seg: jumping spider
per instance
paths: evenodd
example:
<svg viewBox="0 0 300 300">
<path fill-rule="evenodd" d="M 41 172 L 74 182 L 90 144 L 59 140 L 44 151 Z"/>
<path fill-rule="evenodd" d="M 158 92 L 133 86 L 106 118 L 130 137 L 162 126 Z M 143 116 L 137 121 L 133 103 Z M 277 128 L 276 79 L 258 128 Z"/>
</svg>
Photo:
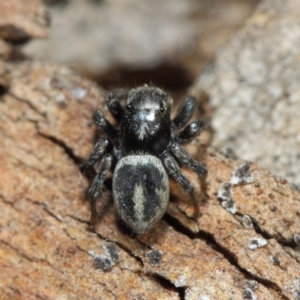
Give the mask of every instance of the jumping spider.
<svg viewBox="0 0 300 300">
<path fill-rule="evenodd" d="M 97 218 L 96 204 L 102 185 L 109 170 L 114 170 L 112 185 L 113 197 L 119 216 L 134 233 L 144 233 L 154 226 L 164 215 L 169 201 L 169 182 L 167 172 L 189 194 L 195 208 L 195 213 L 198 214 L 199 210 L 193 186 L 181 171 L 179 164 L 183 164 L 196 173 L 201 180 L 206 176 L 207 170 L 205 165 L 194 160 L 181 145 L 189 142 L 203 130 L 205 123 L 201 119 L 188 124 L 197 106 L 196 99 L 187 96 L 184 106 L 172 121 L 170 115 L 173 103 L 172 98 L 164 91 L 158 88 L 145 85 L 131 90 L 128 95 L 126 109 L 120 103 L 125 94 L 120 90 L 110 93 L 106 104 L 111 114 L 120 124 L 120 129 L 113 126 L 108 122 L 101 111 L 97 110 L 94 114 L 94 121 L 97 126 L 107 136 L 98 140 L 91 152 L 89 159 L 81 165 L 81 172 L 85 174 L 96 162 L 100 162 L 98 171 L 89 190 L 91 209 L 91 220 L 93 225 Z"/>
</svg>

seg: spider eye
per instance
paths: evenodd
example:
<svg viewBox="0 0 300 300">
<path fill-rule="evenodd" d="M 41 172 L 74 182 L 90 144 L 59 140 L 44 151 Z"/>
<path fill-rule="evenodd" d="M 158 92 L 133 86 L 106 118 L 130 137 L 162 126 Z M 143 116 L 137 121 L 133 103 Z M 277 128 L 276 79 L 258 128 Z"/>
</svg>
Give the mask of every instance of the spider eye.
<svg viewBox="0 0 300 300">
<path fill-rule="evenodd" d="M 160 107 L 160 112 L 163 113 L 165 112 L 165 106 L 164 108 L 163 103 Z"/>
<path fill-rule="evenodd" d="M 126 107 L 127 110 L 130 110 L 132 107 L 131 103 L 130 105 L 129 103 Z"/>
</svg>

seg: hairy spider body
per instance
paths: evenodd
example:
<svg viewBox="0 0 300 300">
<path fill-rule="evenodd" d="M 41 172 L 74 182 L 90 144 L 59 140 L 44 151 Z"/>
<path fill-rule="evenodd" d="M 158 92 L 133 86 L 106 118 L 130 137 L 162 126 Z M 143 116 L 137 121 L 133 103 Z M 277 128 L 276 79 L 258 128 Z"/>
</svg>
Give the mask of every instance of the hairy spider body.
<svg viewBox="0 0 300 300">
<path fill-rule="evenodd" d="M 147 231 L 153 225 L 159 221 L 165 212 L 169 199 L 169 182 L 167 174 L 160 159 L 152 155 L 128 155 L 121 159 L 116 166 L 113 177 L 113 194 L 115 203 L 121 219 L 125 221 L 127 225 L 138 233 Z M 124 180 L 124 178 L 130 178 L 130 180 Z"/>
<path fill-rule="evenodd" d="M 173 101 L 166 92 L 156 87 L 150 87 L 145 85 L 131 90 L 128 94 L 126 108 L 121 105 L 120 101 L 127 96 L 124 92 L 120 90 L 110 93 L 107 101 L 107 105 L 112 115 L 120 124 L 120 129 L 113 126 L 106 120 L 102 112 L 97 110 L 94 115 L 94 120 L 97 126 L 105 133 L 106 137 L 100 139 L 94 147 L 88 160 L 81 165 L 81 170 L 83 174 L 100 160 L 99 169 L 89 190 L 91 205 L 91 219 L 94 224 L 97 218 L 96 202 L 107 173 L 110 169 L 114 170 L 112 187 L 114 200 L 119 216 L 127 226 L 137 233 L 145 233 L 161 219 L 167 208 L 169 197 L 169 185 L 167 172 L 189 194 L 194 204 L 195 212 L 198 213 L 198 206 L 193 186 L 181 171 L 178 163 L 185 165 L 193 171 L 202 179 L 206 176 L 207 171 L 205 165 L 194 160 L 181 145 L 188 142 L 201 132 L 204 127 L 204 123 L 201 119 L 188 124 L 196 108 L 196 102 L 194 98 L 188 97 L 183 107 L 173 121 L 170 117 Z"/>
<path fill-rule="evenodd" d="M 121 144 L 121 148 L 125 155 L 135 153 L 146 153 L 158 156 L 167 149 L 171 139 L 171 127 L 170 114 L 173 102 L 171 98 L 166 93 L 159 89 L 148 88 L 142 87 L 143 88 L 134 89 L 130 92 L 127 102 L 127 108 L 124 114 L 121 125 L 121 133 L 122 137 Z"/>
</svg>

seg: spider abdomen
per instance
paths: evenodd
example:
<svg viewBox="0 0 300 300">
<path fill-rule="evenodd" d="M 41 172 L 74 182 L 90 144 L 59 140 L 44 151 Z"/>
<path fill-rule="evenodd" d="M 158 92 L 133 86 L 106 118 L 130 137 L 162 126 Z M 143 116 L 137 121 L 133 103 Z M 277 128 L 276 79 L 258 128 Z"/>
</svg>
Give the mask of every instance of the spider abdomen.
<svg viewBox="0 0 300 300">
<path fill-rule="evenodd" d="M 166 210 L 169 199 L 169 180 L 165 169 L 160 159 L 151 155 L 129 155 L 124 157 L 118 162 L 113 175 L 113 190 L 114 200 L 120 217 L 131 229 L 137 233 L 143 233 L 147 231 L 160 220 Z"/>
</svg>

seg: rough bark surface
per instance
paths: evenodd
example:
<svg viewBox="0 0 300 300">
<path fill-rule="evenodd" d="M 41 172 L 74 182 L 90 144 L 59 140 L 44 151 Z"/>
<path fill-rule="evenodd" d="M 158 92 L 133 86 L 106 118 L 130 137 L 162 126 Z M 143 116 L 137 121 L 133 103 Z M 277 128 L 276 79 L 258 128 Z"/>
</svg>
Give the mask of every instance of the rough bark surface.
<svg viewBox="0 0 300 300">
<path fill-rule="evenodd" d="M 96 131 L 92 121 L 93 110 L 101 108 L 109 118 L 108 110 L 104 107 L 105 91 L 68 68 L 57 65 L 33 61 L 11 63 L 0 60 L 0 299 L 186 299 L 190 300 L 227 299 L 300 299 L 300 192 L 292 188 L 285 179 L 271 176 L 268 171 L 255 164 L 223 156 L 212 149 L 203 150 L 203 139 L 196 139 L 187 148 L 196 159 L 206 162 L 209 170 L 205 184 L 201 184 L 191 172 L 185 171 L 198 190 L 201 216 L 192 219 L 193 207 L 186 194 L 171 180 L 171 201 L 166 215 L 150 233 L 136 237 L 130 236 L 118 222 L 109 185 L 104 186 L 98 204 L 99 219 L 94 229 L 89 228 L 90 212 L 86 194 L 89 184 L 88 180 L 79 173 L 78 164 L 87 157 L 95 139 Z M 27 11 L 22 18 L 33 25 L 33 31 L 25 29 L 28 38 L 40 36 L 34 24 L 30 11 L 39 8 L 40 2 L 28 1 Z M 0 1 L 0 5 L 15 5 L 14 12 L 19 13 L 18 1 Z M 13 30 L 8 36 L 0 34 L 0 38 L 15 42 Z M 0 40 L 13 51 L 15 46 Z"/>
<path fill-rule="evenodd" d="M 199 160 L 205 159 L 209 172 L 206 182 L 206 200 L 201 203 L 201 216 L 197 219 L 190 218 L 192 207 L 185 194 L 172 183 L 172 199 L 166 217 L 147 235 L 132 237 L 122 231 L 118 224 L 110 190 L 105 187 L 99 203 L 99 220 L 94 232 L 89 229 L 89 208 L 85 194 L 89 182 L 78 171 L 78 162 L 87 156 L 93 142 L 95 129 L 91 122 L 91 115 L 95 108 L 103 108 L 104 92 L 68 69 L 54 65 L 31 62 L 13 66 L 1 63 L 1 74 L 6 74 L 8 79 L 0 103 L 1 150 L 0 161 L 0 267 L 0 286 L 2 299 L 175 299 L 299 299 L 300 287 L 300 260 L 296 245 L 299 241 L 299 225 L 300 193 L 292 189 L 286 180 L 272 176 L 257 165 L 227 158 L 209 148 L 203 156 L 198 139 L 189 146 L 189 151 Z M 102 258 L 108 259 L 108 272 L 100 271 Z M 199 184 L 193 174 L 187 173 L 199 189 Z"/>
<path fill-rule="evenodd" d="M 21 1 L 11 0 L 13 1 L 0 1 L 0 38 L 7 40 L 14 43 L 21 43 L 26 41 L 32 38 L 45 38 L 47 35 L 46 29 L 49 24 L 50 18 L 44 6 L 42 5 L 41 0 L 30 0 L 26 1 L 26 5 Z M 2 46 L 3 47 L 0 42 L 0 55 Z"/>
<path fill-rule="evenodd" d="M 300 185 L 300 168 L 299 159 L 300 137 L 300 120 L 299 116 L 300 102 L 299 78 L 300 74 L 299 60 L 300 50 L 300 7 L 298 2 L 293 0 L 283 1 L 263 0 L 256 11 L 246 24 L 219 53 L 214 65 L 201 75 L 193 91 L 204 90 L 209 96 L 211 103 L 215 108 L 212 121 L 215 132 L 213 145 L 222 149 L 231 148 L 239 157 L 259 163 L 275 174 L 280 174 L 295 184 Z"/>
</svg>

